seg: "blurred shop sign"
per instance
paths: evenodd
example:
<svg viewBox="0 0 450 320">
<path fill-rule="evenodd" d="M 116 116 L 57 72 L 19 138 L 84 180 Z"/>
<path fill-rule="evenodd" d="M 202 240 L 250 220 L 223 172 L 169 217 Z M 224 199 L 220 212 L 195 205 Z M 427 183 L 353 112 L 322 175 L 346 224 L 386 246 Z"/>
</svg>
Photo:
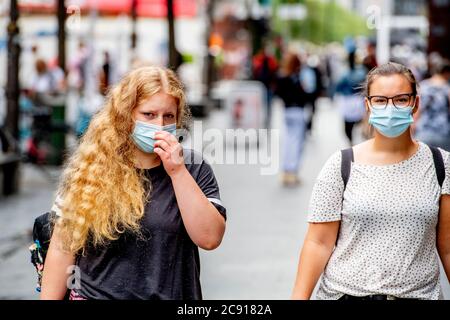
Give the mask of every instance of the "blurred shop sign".
<svg viewBox="0 0 450 320">
<path fill-rule="evenodd" d="M 132 6 L 132 0 L 67 0 L 66 3 L 67 7 L 78 6 L 83 14 L 91 10 L 98 10 L 99 13 L 105 15 L 112 15 L 129 14 Z M 167 16 L 167 0 L 138 0 L 137 5 L 137 15 L 141 17 L 164 18 Z M 32 13 L 54 13 L 56 9 L 56 0 L 19 0 L 19 7 L 21 11 Z M 195 17 L 197 14 L 197 0 L 174 0 L 174 13 L 176 17 Z"/>
<path fill-rule="evenodd" d="M 5 16 L 9 14 L 9 1 L 0 1 L 0 16 Z"/>
<path fill-rule="evenodd" d="M 278 9 L 278 14 L 281 19 L 288 20 L 301 20 L 307 17 L 307 9 L 305 5 L 303 4 L 280 4 L 279 8 Z"/>
<path fill-rule="evenodd" d="M 229 81 L 226 81 L 221 84 L 221 88 L 216 88 L 222 92 L 222 98 L 229 117 L 228 122 L 232 128 L 253 129 L 263 128 L 264 124 L 264 113 L 267 107 L 266 104 L 266 89 L 263 84 L 257 81 L 250 81 L 233 80 Z"/>
<path fill-rule="evenodd" d="M 393 2 L 393 15 L 398 16 L 419 16 L 426 15 L 427 13 L 427 2 L 424 0 L 397 0 Z"/>
</svg>

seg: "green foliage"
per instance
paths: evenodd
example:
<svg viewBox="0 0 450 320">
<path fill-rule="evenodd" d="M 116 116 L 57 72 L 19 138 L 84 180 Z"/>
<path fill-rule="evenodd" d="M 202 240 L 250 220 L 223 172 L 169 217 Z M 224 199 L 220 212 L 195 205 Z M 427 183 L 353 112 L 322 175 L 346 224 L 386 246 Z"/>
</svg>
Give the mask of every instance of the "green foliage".
<svg viewBox="0 0 450 320">
<path fill-rule="evenodd" d="M 272 24 L 273 30 L 281 34 L 287 35 L 292 39 L 303 39 L 317 44 L 321 44 L 336 41 L 342 42 L 346 36 L 370 35 L 370 30 L 367 28 L 365 19 L 357 14 L 342 7 L 332 0 L 272 0 L 273 11 Z M 277 10 L 280 4 L 288 4 L 303 3 L 307 9 L 307 15 L 305 19 L 300 21 L 283 21 L 277 14 Z"/>
</svg>

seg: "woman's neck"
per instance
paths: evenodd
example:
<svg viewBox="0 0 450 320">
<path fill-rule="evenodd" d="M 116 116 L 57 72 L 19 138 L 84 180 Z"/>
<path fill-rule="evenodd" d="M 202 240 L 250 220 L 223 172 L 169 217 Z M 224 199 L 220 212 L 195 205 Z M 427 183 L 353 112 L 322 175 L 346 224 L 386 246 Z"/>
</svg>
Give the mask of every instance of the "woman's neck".
<svg viewBox="0 0 450 320">
<path fill-rule="evenodd" d="M 138 149 L 137 149 L 135 154 L 136 158 L 136 166 L 141 169 L 148 169 L 159 166 L 161 163 L 161 161 L 159 157 L 156 153 L 146 153 Z"/>
<path fill-rule="evenodd" d="M 388 138 L 377 132 L 376 132 L 373 140 L 372 147 L 375 152 L 405 154 L 409 154 L 413 150 L 415 150 L 417 146 L 417 142 L 413 140 L 411 135 L 410 128 L 403 133 L 403 134 L 398 137 L 394 138 Z"/>
</svg>

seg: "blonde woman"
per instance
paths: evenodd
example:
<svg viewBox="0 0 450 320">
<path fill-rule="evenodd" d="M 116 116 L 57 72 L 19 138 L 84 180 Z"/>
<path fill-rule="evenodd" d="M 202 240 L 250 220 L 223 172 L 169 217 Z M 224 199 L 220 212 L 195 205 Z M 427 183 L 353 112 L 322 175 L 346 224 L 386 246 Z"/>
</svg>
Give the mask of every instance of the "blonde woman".
<svg viewBox="0 0 450 320">
<path fill-rule="evenodd" d="M 64 173 L 58 193 L 60 197 L 57 212 L 58 216 L 45 263 L 42 285 L 41 299 L 63 299 L 67 290 L 68 270 L 75 264 L 75 284 L 70 293 L 71 299 L 201 299 L 199 255 L 198 248 L 212 250 L 220 245 L 225 229 L 226 210 L 221 204 L 218 186 L 211 167 L 198 155 L 189 150 L 184 150 L 175 136 L 176 131 L 185 125 L 189 115 L 182 86 L 172 71 L 157 67 L 142 67 L 131 72 L 110 92 L 106 105 L 93 119 L 77 150 L 70 159 Z"/>
</svg>

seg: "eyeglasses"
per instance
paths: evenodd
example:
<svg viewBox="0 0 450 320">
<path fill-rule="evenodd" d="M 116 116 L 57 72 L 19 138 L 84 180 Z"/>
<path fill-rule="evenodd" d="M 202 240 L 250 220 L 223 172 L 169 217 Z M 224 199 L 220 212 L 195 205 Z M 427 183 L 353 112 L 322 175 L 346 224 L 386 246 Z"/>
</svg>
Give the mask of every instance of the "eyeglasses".
<svg viewBox="0 0 450 320">
<path fill-rule="evenodd" d="M 410 93 L 408 94 L 402 94 L 391 97 L 379 96 L 367 96 L 367 98 L 371 107 L 375 109 L 382 109 L 386 108 L 387 105 L 390 99 L 391 99 L 395 107 L 400 108 L 405 108 L 410 106 L 411 98 L 411 97 L 415 97 L 415 93 Z"/>
</svg>

